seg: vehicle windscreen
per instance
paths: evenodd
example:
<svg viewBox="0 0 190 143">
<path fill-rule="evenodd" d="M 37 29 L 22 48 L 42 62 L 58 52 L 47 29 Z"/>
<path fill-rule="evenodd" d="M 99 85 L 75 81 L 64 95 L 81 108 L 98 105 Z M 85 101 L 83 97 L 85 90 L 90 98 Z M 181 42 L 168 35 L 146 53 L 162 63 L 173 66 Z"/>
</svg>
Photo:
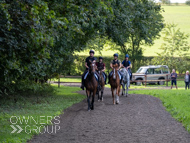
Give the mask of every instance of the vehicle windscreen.
<svg viewBox="0 0 190 143">
<path fill-rule="evenodd" d="M 136 73 L 138 73 L 145 74 L 147 70 L 146 68 L 139 68 Z"/>
</svg>

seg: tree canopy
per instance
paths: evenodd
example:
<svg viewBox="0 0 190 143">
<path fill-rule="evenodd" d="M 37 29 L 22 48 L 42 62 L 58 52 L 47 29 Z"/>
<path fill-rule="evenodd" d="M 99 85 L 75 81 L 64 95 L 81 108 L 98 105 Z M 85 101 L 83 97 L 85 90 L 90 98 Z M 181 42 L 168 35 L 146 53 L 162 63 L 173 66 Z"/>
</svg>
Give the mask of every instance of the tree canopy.
<svg viewBox="0 0 190 143">
<path fill-rule="evenodd" d="M 80 52 L 86 48 L 90 41 L 100 39 L 107 38 L 114 41 L 118 46 L 125 47 L 126 42 L 131 43 L 133 38 L 140 43 L 143 39 L 145 43 L 153 43 L 153 39 L 157 37 L 162 25 L 161 10 L 160 6 L 148 0 L 89 0 L 91 1 L 83 0 L 5 0 L 1 0 L 0 5 L 0 68 L 0 86 L 0 94 L 4 95 L 4 94 L 16 91 L 18 89 L 17 85 L 22 82 L 29 82 L 34 81 L 43 83 L 57 74 L 61 74 L 68 70 L 73 60 L 73 53 L 76 51 Z"/>
</svg>

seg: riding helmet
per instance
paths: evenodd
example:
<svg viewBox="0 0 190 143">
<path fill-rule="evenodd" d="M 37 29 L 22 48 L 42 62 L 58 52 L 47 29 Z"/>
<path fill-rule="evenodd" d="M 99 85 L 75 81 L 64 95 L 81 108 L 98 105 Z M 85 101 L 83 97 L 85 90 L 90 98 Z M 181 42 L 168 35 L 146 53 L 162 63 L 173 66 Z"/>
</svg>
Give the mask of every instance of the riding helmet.
<svg viewBox="0 0 190 143">
<path fill-rule="evenodd" d="M 114 56 L 118 57 L 118 54 L 116 53 L 112 56 L 116 57 Z"/>
<path fill-rule="evenodd" d="M 103 57 L 99 56 L 101 57 L 98 58 L 103 60 Z"/>
<path fill-rule="evenodd" d="M 90 50 L 89 55 L 91 53 L 95 54 L 94 50 Z"/>
<path fill-rule="evenodd" d="M 129 55 L 127 54 L 126 53 L 125 58 L 129 58 Z"/>
</svg>

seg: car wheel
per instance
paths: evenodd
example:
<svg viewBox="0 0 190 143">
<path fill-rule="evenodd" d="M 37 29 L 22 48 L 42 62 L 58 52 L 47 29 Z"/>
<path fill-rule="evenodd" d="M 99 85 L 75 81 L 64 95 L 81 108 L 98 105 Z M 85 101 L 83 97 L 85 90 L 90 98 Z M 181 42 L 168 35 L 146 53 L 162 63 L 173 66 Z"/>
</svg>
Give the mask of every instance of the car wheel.
<svg viewBox="0 0 190 143">
<path fill-rule="evenodd" d="M 166 83 L 163 81 L 159 81 L 158 84 L 160 85 L 164 85 Z M 165 80 L 163 79 L 158 79 L 161 80 Z"/>
<path fill-rule="evenodd" d="M 141 83 L 141 79 L 136 79 L 138 80 L 140 80 L 136 82 L 136 85 L 141 86 L 142 82 Z"/>
</svg>

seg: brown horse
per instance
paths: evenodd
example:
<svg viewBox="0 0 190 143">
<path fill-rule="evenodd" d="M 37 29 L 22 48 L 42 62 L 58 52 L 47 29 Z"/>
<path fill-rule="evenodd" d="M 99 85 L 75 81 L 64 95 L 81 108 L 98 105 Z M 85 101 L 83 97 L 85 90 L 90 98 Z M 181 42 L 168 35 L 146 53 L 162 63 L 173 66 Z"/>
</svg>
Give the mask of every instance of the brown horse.
<svg viewBox="0 0 190 143">
<path fill-rule="evenodd" d="M 105 85 L 105 82 L 102 70 L 99 70 L 98 72 L 101 79 L 100 78 L 101 83 L 100 81 L 101 90 L 100 91 L 98 89 L 97 91 L 98 97 L 98 101 L 101 101 L 99 100 L 103 101 L 103 93 Z M 101 91 L 101 95 L 100 97 L 99 93 Z"/>
<path fill-rule="evenodd" d="M 119 95 L 121 87 L 120 82 L 119 75 L 117 71 L 118 71 L 118 64 L 114 64 L 116 65 L 113 65 L 113 69 L 112 72 L 113 72 L 110 78 L 111 91 L 112 91 L 113 104 L 115 104 L 114 92 L 116 88 L 116 104 L 119 104 Z"/>
<path fill-rule="evenodd" d="M 96 64 L 93 62 L 91 62 L 91 64 L 89 68 L 89 72 L 85 80 L 85 84 L 84 84 L 86 88 L 87 99 L 88 105 L 88 111 L 93 110 L 94 110 L 94 100 L 96 93 L 98 85 L 98 81 L 96 80 L 95 75 Z M 92 95 L 92 100 L 90 104 L 90 99 Z"/>
</svg>

